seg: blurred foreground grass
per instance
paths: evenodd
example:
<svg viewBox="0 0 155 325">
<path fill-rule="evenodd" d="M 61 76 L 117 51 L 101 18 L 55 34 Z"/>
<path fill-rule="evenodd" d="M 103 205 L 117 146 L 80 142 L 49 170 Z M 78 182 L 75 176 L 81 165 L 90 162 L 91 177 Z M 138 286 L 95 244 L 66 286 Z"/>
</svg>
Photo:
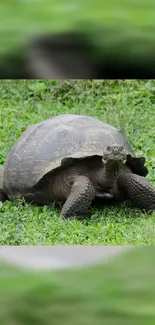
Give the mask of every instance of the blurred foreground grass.
<svg viewBox="0 0 155 325">
<path fill-rule="evenodd" d="M 121 128 L 136 152 L 137 156 L 142 156 L 146 157 L 146 164 L 149 170 L 148 178 L 155 186 L 155 150 L 154 146 L 155 140 L 155 134 L 154 130 L 155 120 L 155 80 L 95 80 L 63 81 L 53 80 L 5 80 L 0 82 L 0 165 L 4 165 L 3 164 L 11 147 L 28 125 L 50 118 L 55 115 L 67 113 L 89 115 L 102 120 L 117 127 Z M 82 221 L 74 220 L 63 220 L 60 214 L 60 207 L 57 205 L 40 207 L 28 204 L 23 206 L 20 201 L 6 202 L 0 211 L 0 244 L 15 245 L 57 245 L 92 244 L 96 245 L 101 244 L 116 245 L 123 244 L 144 244 L 146 245 L 155 243 L 155 212 L 147 214 L 143 211 L 132 208 L 130 202 L 112 206 L 94 205 L 91 210 L 91 219 Z"/>
<path fill-rule="evenodd" d="M 40 272 L 21 270 L 17 269 L 5 264 L 0 263 L 0 303 L 1 307 L 0 316 L 0 320 L 1 324 L 6 325 L 18 324 L 19 325 L 43 324 L 64 325 L 103 325 L 155 325 L 155 261 L 154 257 L 155 253 L 155 247 L 144 247 L 142 248 L 134 248 L 130 251 L 119 255 L 108 262 L 83 269 L 67 270 L 63 270 Z"/>
</svg>

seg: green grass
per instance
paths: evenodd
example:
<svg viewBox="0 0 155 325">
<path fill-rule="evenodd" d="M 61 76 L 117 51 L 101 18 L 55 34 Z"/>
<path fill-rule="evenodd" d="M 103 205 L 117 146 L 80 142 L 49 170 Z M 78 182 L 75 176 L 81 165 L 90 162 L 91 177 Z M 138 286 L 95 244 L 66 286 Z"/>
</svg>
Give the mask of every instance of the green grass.
<svg viewBox="0 0 155 325">
<path fill-rule="evenodd" d="M 154 257 L 155 251 L 154 247 L 144 247 L 142 248 L 135 248 L 128 252 L 119 255 L 107 263 L 95 265 L 84 269 L 31 272 L 31 271 L 20 270 L 4 264 L 0 264 L 0 301 L 1 307 L 0 320 L 2 325 L 10 325 L 14 324 L 23 325 L 31 324 L 48 325 L 52 323 L 54 325 L 84 325 L 103 325 L 154 325 L 155 317 L 155 261 Z"/>
<path fill-rule="evenodd" d="M 155 81 L 134 80 L 120 81 L 79 81 L 67 82 L 60 85 L 60 82 L 55 80 L 31 80 L 29 81 L 7 80 L 0 82 L 0 164 L 2 166 L 11 147 L 29 124 L 35 123 L 59 114 L 66 113 L 72 113 L 90 115 L 103 120 L 117 127 L 121 128 L 133 147 L 137 155 L 146 157 L 146 164 L 149 170 L 148 178 L 151 183 L 155 185 L 155 174 L 154 170 L 155 162 L 155 131 L 154 127 L 155 123 Z M 96 205 L 91 207 L 91 219 L 82 221 L 74 220 L 64 220 L 60 215 L 60 209 L 59 205 L 39 207 L 34 205 L 28 204 L 23 205 L 19 200 L 14 202 L 5 202 L 0 212 L 0 244 L 21 245 L 68 245 L 72 245 L 76 244 L 85 245 L 95 244 L 114 245 L 124 244 L 147 245 L 155 244 L 155 212 L 147 213 L 133 208 L 130 202 L 120 204 L 116 206 L 106 206 Z"/>
</svg>

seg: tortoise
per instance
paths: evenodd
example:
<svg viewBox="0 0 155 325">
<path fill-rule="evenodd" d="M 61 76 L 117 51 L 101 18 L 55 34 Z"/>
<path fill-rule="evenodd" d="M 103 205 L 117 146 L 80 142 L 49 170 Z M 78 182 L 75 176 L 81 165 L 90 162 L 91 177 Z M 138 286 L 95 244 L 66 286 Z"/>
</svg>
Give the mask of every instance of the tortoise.
<svg viewBox="0 0 155 325">
<path fill-rule="evenodd" d="M 74 216 L 81 218 L 87 214 L 92 203 L 98 196 L 103 201 L 113 199 L 117 201 L 127 200 L 131 200 L 135 206 L 141 209 L 151 210 L 155 210 L 155 189 L 148 181 L 145 177 L 149 172 L 145 165 L 145 158 L 136 156 L 131 146 L 120 130 L 104 122 L 89 116 L 68 114 L 60 115 L 30 126 L 26 129 L 17 142 L 12 148 L 9 153 L 5 163 L 0 170 L 0 201 L 10 200 L 14 200 L 22 196 L 26 201 L 41 205 L 49 205 L 53 202 L 60 202 L 63 206 L 61 212 L 62 216 L 66 218 Z"/>
</svg>

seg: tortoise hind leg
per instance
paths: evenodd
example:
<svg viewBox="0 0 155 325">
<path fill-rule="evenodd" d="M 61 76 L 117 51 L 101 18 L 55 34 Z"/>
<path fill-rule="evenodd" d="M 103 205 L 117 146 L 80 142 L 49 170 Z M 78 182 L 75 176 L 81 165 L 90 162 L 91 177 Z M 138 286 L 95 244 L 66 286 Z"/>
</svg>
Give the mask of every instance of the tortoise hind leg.
<svg viewBox="0 0 155 325">
<path fill-rule="evenodd" d="M 4 191 L 0 189 L 0 209 L 2 207 L 2 203 L 6 201 L 7 199 L 8 201 L 8 198 L 4 192 L 2 192 Z"/>
<path fill-rule="evenodd" d="M 95 197 L 95 193 L 96 193 L 95 189 L 89 178 L 88 178 L 84 176 L 77 176 L 75 179 L 74 184 L 72 185 L 70 193 L 62 209 L 61 214 L 66 218 L 70 217 L 70 216 L 74 215 L 78 216 L 78 215 L 82 216 L 86 214 L 92 202 Z"/>
<path fill-rule="evenodd" d="M 139 208 L 145 209 L 148 210 L 155 210 L 155 189 L 148 181 L 148 180 L 141 176 L 134 174 L 129 173 L 127 174 L 123 174 L 118 177 L 117 183 L 120 190 L 121 192 L 125 194 L 126 198 L 132 200 L 133 204 Z"/>
<path fill-rule="evenodd" d="M 3 168 L 0 168 L 0 207 L 1 207 L 3 202 L 7 200 L 8 200 L 8 199 L 7 195 L 3 192 Z"/>
</svg>

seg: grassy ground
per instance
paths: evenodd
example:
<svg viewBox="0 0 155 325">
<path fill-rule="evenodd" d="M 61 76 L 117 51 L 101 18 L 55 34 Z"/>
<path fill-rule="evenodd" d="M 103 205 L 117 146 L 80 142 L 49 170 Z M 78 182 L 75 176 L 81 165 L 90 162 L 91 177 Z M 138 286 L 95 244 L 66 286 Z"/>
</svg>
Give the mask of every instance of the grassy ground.
<svg viewBox="0 0 155 325">
<path fill-rule="evenodd" d="M 66 113 L 73 113 L 90 115 L 103 120 L 117 127 L 120 127 L 128 138 L 137 155 L 146 157 L 149 171 L 147 178 L 155 185 L 155 174 L 154 170 L 155 162 L 154 148 L 155 138 L 154 126 L 155 122 L 155 81 L 130 80 L 126 81 L 81 81 L 63 84 L 55 80 L 19 81 L 7 80 L 0 83 L 0 164 L 3 164 L 10 148 L 29 124 L 35 123 L 59 114 Z M 60 210 L 59 206 L 47 207 L 39 207 L 28 204 L 23 206 L 20 201 L 14 202 L 6 202 L 0 211 L 0 244 L 25 245 L 53 245 L 80 244 L 84 245 L 95 244 L 115 245 L 124 244 L 155 244 L 155 212 L 147 214 L 142 211 L 134 209 L 129 202 L 116 206 L 104 207 L 100 205 L 91 207 L 91 219 L 82 221 L 74 220 L 63 220 L 60 214 Z"/>
<path fill-rule="evenodd" d="M 6 325 L 18 324 L 21 325 L 34 324 L 47 325 L 51 324 L 51 318 L 53 325 L 68 325 L 72 324 L 79 325 L 83 324 L 90 325 L 94 324 L 99 325 L 105 324 L 106 325 L 154 325 L 155 313 L 154 304 L 155 306 L 155 270 L 154 247 L 144 247 L 142 248 L 135 248 L 127 253 L 124 253 L 116 257 L 107 263 L 77 270 L 67 270 L 39 272 L 22 271 L 7 265 L 0 265 L 0 296 L 1 312 L 0 316 L 1 324 Z"/>
</svg>

